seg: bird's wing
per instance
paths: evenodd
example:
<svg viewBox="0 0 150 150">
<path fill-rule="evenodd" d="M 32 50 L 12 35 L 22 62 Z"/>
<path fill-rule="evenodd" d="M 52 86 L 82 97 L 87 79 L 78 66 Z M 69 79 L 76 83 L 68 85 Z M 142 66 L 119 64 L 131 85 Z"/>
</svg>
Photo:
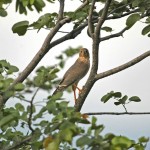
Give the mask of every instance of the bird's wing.
<svg viewBox="0 0 150 150">
<path fill-rule="evenodd" d="M 77 60 L 67 71 L 64 76 L 62 82 L 60 84 L 61 86 L 65 86 L 67 87 L 73 84 L 73 83 L 77 83 L 78 82 L 85 76 L 89 69 L 89 62 L 83 62 L 79 60 Z"/>
<path fill-rule="evenodd" d="M 57 88 L 56 89 L 53 94 L 55 94 L 59 91 L 63 91 L 64 89 L 68 87 L 74 83 L 76 83 L 76 84 L 85 76 L 88 71 L 90 66 L 89 62 L 85 62 L 81 61 L 78 59 L 66 72 L 63 78 L 60 82 Z"/>
</svg>

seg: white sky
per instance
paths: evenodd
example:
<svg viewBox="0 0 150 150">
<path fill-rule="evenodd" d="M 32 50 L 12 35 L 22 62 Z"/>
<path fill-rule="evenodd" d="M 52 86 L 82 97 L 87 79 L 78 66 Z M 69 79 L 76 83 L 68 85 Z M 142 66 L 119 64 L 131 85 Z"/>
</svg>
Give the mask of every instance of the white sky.
<svg viewBox="0 0 150 150">
<path fill-rule="evenodd" d="M 122 94 L 130 96 L 139 96 L 143 101 L 139 103 L 132 103 L 127 106 L 128 111 L 142 112 L 150 111 L 150 59 L 146 58 L 145 60 L 139 63 L 132 67 L 112 76 L 106 78 L 98 81 L 92 89 L 86 100 L 81 112 L 101 112 L 106 111 L 115 112 L 124 111 L 124 109 L 120 106 L 117 107 L 113 105 L 113 101 L 105 104 L 101 103 L 100 99 L 103 95 L 112 90 L 122 92 Z M 38 33 L 35 31 L 28 31 L 25 36 L 20 37 L 16 34 L 12 34 L 11 28 L 13 24 L 19 21 L 26 20 L 35 21 L 40 15 L 35 12 L 29 13 L 29 16 L 19 15 L 15 13 L 14 9 L 14 5 L 10 5 L 8 10 L 9 14 L 8 17 L 0 18 L 1 27 L 0 30 L 0 46 L 1 44 L 0 53 L 0 59 L 7 59 L 10 63 L 19 67 L 20 71 L 24 69 L 31 60 L 36 53 L 40 48 L 45 38 L 49 31 L 47 30 L 42 30 Z M 144 26 L 144 24 L 139 22 L 132 29 L 128 31 L 124 34 L 124 38 L 121 37 L 102 42 L 100 46 L 99 65 L 99 72 L 107 70 L 122 64 L 134 58 L 150 49 L 150 38 L 141 35 L 141 30 Z M 130 137 L 136 139 L 141 136 L 150 136 L 150 115 L 139 116 L 99 116 L 99 123 L 103 123 L 105 126 L 105 132 L 113 132 L 119 135 L 125 135 Z M 44 65 L 45 66 L 51 65 L 56 63 L 54 57 L 70 46 L 74 47 L 81 46 L 88 48 L 91 54 L 92 41 L 86 34 L 86 29 L 76 39 L 68 41 L 57 46 L 48 52 L 48 53 L 39 64 L 38 66 Z M 117 20 L 105 23 L 117 30 L 114 31 L 120 31 L 125 25 L 125 19 L 117 21 Z M 71 1 L 70 4 L 68 0 L 65 10 L 74 10 L 80 3 L 76 1 Z M 53 12 L 58 10 L 58 6 L 53 5 L 45 8 L 43 14 L 49 11 Z M 67 63 L 65 70 L 62 70 L 62 74 L 59 75 L 61 77 L 65 71 L 70 65 L 79 56 L 75 56 L 74 58 Z M 74 104 L 73 98 L 73 94 L 69 95 L 65 93 L 64 96 L 65 98 L 70 99 L 70 105 Z M 87 76 L 80 82 L 79 86 L 83 86 L 87 78 Z M 70 25 L 66 25 L 63 29 L 64 31 L 68 31 Z M 57 35 L 57 39 L 64 34 L 60 33 Z"/>
</svg>

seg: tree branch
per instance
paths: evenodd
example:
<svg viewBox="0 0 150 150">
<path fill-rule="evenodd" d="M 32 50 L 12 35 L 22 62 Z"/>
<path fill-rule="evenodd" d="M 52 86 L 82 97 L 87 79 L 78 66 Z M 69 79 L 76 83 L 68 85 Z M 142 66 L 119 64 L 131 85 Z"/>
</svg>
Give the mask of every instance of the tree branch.
<svg viewBox="0 0 150 150">
<path fill-rule="evenodd" d="M 99 38 L 100 32 L 100 30 L 103 24 L 107 17 L 108 11 L 109 6 L 111 2 L 111 0 L 107 0 L 105 3 L 105 5 L 101 16 L 98 21 L 95 32 L 95 36 Z"/>
<path fill-rule="evenodd" d="M 70 18 L 66 18 L 62 20 L 57 23 L 56 25 L 47 36 L 41 48 L 34 57 L 24 70 L 20 74 L 14 81 L 4 94 L 3 96 L 4 100 L 4 104 L 6 102 L 8 98 L 7 95 L 7 91 L 12 90 L 17 83 L 22 82 L 28 77 L 28 76 L 38 64 L 40 61 L 45 55 L 49 50 L 48 45 L 49 47 L 49 44 L 57 32 L 63 25 L 69 21 L 70 21 Z"/>
<path fill-rule="evenodd" d="M 34 105 L 33 104 L 34 99 L 39 89 L 38 87 L 37 89 L 32 97 L 31 101 L 30 102 L 30 111 L 28 120 L 28 124 L 29 128 L 32 132 L 33 133 L 34 133 L 34 129 L 32 127 L 32 121 L 33 109 Z"/>
<path fill-rule="evenodd" d="M 90 113 L 85 113 L 82 115 L 147 115 L 145 114 L 149 115 L 150 113 L 150 112 L 88 112 Z"/>
<path fill-rule="evenodd" d="M 75 105 L 75 109 L 76 111 L 80 111 L 88 94 L 93 86 L 95 82 L 94 78 L 97 73 L 98 65 L 98 53 L 99 49 L 100 35 L 99 37 L 100 33 L 100 29 L 104 22 L 107 16 L 109 6 L 111 2 L 111 0 L 107 0 L 104 7 L 101 18 L 99 19 L 97 24 L 96 27 L 96 28 L 93 35 L 93 41 L 92 54 L 93 58 L 91 71 L 88 79 L 84 87 L 83 88 L 82 92 L 80 93 L 76 104 Z M 94 8 L 94 3 L 91 5 L 93 5 L 92 7 Z"/>
<path fill-rule="evenodd" d="M 60 4 L 58 17 L 58 21 L 62 20 L 63 19 L 64 11 L 64 1 L 66 0 L 60 0 L 59 2 Z"/>
<path fill-rule="evenodd" d="M 103 41 L 108 40 L 115 37 L 123 36 L 123 34 L 127 29 L 128 31 L 128 27 L 127 26 L 119 32 L 118 33 L 112 34 L 108 36 L 103 37 L 99 40 Z"/>
<path fill-rule="evenodd" d="M 95 4 L 95 0 L 93 0 L 89 11 L 88 22 L 88 31 L 91 38 L 93 38 L 94 29 L 93 28 L 92 16 Z"/>
<path fill-rule="evenodd" d="M 19 75 L 10 86 L 4 94 L 3 92 L 3 97 L 1 101 L 3 105 L 9 98 L 8 96 L 7 98 L 7 91 L 8 91 L 12 90 L 17 83 L 23 82 L 34 69 L 38 64 L 43 57 L 45 56 L 48 51 L 58 43 L 58 44 L 65 41 L 66 40 L 76 37 L 82 30 L 86 25 L 87 27 L 87 23 L 86 23 L 78 28 L 78 30 L 74 30 L 70 33 L 69 33 L 65 36 L 64 37 L 59 39 L 55 41 L 50 44 L 51 41 L 55 35 L 63 25 L 71 21 L 71 18 L 68 17 L 61 20 L 60 19 L 61 17 L 62 19 L 62 15 L 60 14 L 59 17 L 59 20 L 57 21 L 56 25 L 47 36 L 41 48 L 40 49 L 31 61 L 27 66 Z M 84 7 L 88 4 L 88 0 L 84 2 L 80 7 L 76 9 L 76 11 Z M 59 13 L 60 13 L 62 13 L 64 6 L 60 6 Z M 60 2 L 61 5 L 64 2 Z M 2 108 L 2 105 L 0 105 L 0 108 Z"/>
<path fill-rule="evenodd" d="M 126 69 L 138 63 L 149 56 L 150 56 L 150 50 L 146 52 L 130 61 L 124 64 L 109 70 L 98 74 L 95 76 L 95 80 L 97 81 L 98 80 L 114 74 Z"/>
<path fill-rule="evenodd" d="M 117 19 L 130 15 L 131 14 L 139 11 L 139 7 L 138 9 L 135 9 L 128 12 L 120 15 L 121 16 L 113 16 L 107 17 L 106 21 L 107 20 L 113 19 Z"/>
<path fill-rule="evenodd" d="M 70 32 L 62 37 L 54 41 L 49 44 L 48 49 L 50 49 L 55 46 L 61 43 L 70 39 L 74 39 L 77 35 L 79 35 L 84 28 L 88 25 L 87 22 L 81 25 L 75 29 L 74 29 Z"/>
</svg>

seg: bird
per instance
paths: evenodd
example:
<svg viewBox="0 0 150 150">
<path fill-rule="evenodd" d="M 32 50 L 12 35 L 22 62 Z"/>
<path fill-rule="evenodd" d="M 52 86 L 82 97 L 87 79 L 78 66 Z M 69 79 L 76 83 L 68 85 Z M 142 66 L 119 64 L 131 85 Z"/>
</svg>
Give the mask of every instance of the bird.
<svg viewBox="0 0 150 150">
<path fill-rule="evenodd" d="M 79 56 L 77 60 L 75 62 L 66 72 L 63 77 L 56 89 L 53 93 L 52 95 L 54 95 L 58 92 L 64 91 L 66 88 L 72 85 L 72 89 L 74 94 L 75 105 L 77 102 L 76 93 L 76 89 L 78 89 L 80 94 L 82 91 L 83 90 L 78 87 L 77 86 L 79 81 L 86 75 L 89 70 L 90 66 L 90 57 L 88 49 L 84 48 L 81 48 L 79 52 Z"/>
</svg>

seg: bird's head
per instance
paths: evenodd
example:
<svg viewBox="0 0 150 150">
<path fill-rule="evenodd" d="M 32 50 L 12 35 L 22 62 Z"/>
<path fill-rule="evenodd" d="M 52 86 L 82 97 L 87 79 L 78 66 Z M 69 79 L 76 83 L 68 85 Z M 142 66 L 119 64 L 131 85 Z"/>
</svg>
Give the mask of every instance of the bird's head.
<svg viewBox="0 0 150 150">
<path fill-rule="evenodd" d="M 89 59 L 90 55 L 89 57 L 89 53 L 88 49 L 84 48 L 81 48 L 79 53 L 79 57 L 82 57 L 86 59 Z"/>
</svg>

